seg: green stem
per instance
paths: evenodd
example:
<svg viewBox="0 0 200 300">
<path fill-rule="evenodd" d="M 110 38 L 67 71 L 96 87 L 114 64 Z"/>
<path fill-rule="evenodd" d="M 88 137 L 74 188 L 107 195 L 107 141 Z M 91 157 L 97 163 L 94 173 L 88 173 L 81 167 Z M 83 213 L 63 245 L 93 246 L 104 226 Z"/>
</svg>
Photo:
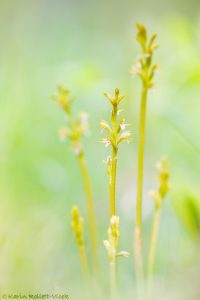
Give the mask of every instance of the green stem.
<svg viewBox="0 0 200 300">
<path fill-rule="evenodd" d="M 80 245 L 79 248 L 80 258 L 83 272 L 86 284 L 87 282 L 88 284 L 89 271 L 88 267 L 88 263 L 86 254 L 85 247 L 84 245 Z"/>
<path fill-rule="evenodd" d="M 90 236 L 92 245 L 93 255 L 93 259 L 94 267 L 97 271 L 98 267 L 98 255 L 97 244 L 96 227 L 95 216 L 93 200 L 92 190 L 87 166 L 83 152 L 81 152 L 79 156 L 78 155 L 80 166 L 81 172 L 84 184 L 87 200 L 88 212 L 89 222 Z"/>
<path fill-rule="evenodd" d="M 141 234 L 141 230 L 140 230 L 137 228 L 135 228 L 134 237 L 134 256 L 135 264 L 136 276 L 137 294 L 137 298 L 138 300 L 143 299 L 144 286 L 144 282 L 143 265 L 142 249 Z"/>
<path fill-rule="evenodd" d="M 136 206 L 136 227 L 141 230 L 142 226 L 142 200 L 143 180 L 143 171 L 144 155 L 145 135 L 146 115 L 146 111 L 147 93 L 147 89 L 144 84 L 143 87 L 141 99 L 140 116 L 139 139 L 139 143 L 138 160 L 137 183 L 137 187 Z"/>
<path fill-rule="evenodd" d="M 117 270 L 116 269 L 116 257 L 112 257 L 114 258 L 110 261 L 110 296 L 111 300 L 117 300 L 117 289 L 116 274 Z"/>
<path fill-rule="evenodd" d="M 116 144 L 116 146 L 112 145 L 112 164 L 110 182 L 110 217 L 113 217 L 111 216 L 116 215 L 116 179 L 117 161 L 117 157 L 118 149 Z M 116 142 L 118 135 L 117 116 L 117 109 L 118 111 L 117 105 L 113 105 L 111 120 L 113 131 L 113 138 Z"/>
<path fill-rule="evenodd" d="M 142 203 L 143 181 L 143 172 L 144 156 L 145 134 L 146 114 L 146 110 L 147 96 L 148 90 L 144 83 L 141 96 L 140 113 L 139 137 L 138 163 L 137 178 L 137 184 L 136 207 L 136 223 L 134 239 L 135 261 L 136 273 L 138 292 L 138 296 L 139 300 L 142 297 L 144 277 L 143 265 L 142 244 Z"/>
<path fill-rule="evenodd" d="M 157 243 L 159 227 L 160 222 L 160 218 L 161 208 L 159 207 L 155 207 L 154 211 L 152 227 L 151 235 L 149 252 L 148 265 L 148 278 L 149 280 L 152 278 L 154 271 L 155 262 L 156 252 Z"/>
<path fill-rule="evenodd" d="M 113 217 L 111 216 L 116 215 L 116 179 L 117 161 L 117 149 L 113 147 L 112 152 L 112 166 L 111 170 L 110 187 L 110 217 Z"/>
</svg>

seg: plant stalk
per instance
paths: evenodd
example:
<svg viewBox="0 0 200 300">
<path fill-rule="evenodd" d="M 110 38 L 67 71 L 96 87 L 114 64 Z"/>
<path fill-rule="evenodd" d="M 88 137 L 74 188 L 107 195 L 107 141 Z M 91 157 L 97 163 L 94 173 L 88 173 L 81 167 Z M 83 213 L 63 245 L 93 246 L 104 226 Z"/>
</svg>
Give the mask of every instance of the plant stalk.
<svg viewBox="0 0 200 300">
<path fill-rule="evenodd" d="M 141 231 L 136 228 L 135 227 L 134 238 L 134 257 L 135 263 L 136 277 L 137 295 L 137 299 L 139 300 L 143 299 L 144 285 L 144 276 L 143 265 L 142 248 L 141 235 Z"/>
<path fill-rule="evenodd" d="M 146 113 L 147 93 L 147 89 L 144 84 L 143 87 L 141 99 L 140 116 L 139 139 L 138 162 L 137 179 L 137 186 L 136 207 L 136 228 L 140 230 L 141 232 L 142 226 L 142 202 L 143 182 L 143 172 L 144 156 L 145 136 L 146 117 Z"/>
<path fill-rule="evenodd" d="M 114 258 L 110 261 L 110 296 L 111 300 L 117 300 L 117 284 L 116 280 L 117 282 L 116 273 L 117 273 L 116 266 L 117 266 L 116 263 L 116 257 L 112 257 Z"/>
<path fill-rule="evenodd" d="M 92 247 L 94 268 L 97 272 L 98 268 L 98 256 L 97 243 L 96 228 L 95 215 L 94 208 L 92 190 L 89 175 L 87 166 L 83 152 L 81 152 L 78 157 L 82 176 L 86 194 L 88 210 L 89 224 L 90 235 Z"/>
<path fill-rule="evenodd" d="M 161 208 L 159 207 L 155 207 L 153 217 L 152 229 L 151 234 L 150 245 L 148 263 L 148 279 L 149 281 L 152 277 L 153 276 L 155 263 L 156 251 L 158 236 L 159 227 L 160 221 Z"/>
<path fill-rule="evenodd" d="M 143 264 L 142 243 L 142 203 L 143 181 L 143 171 L 144 157 L 145 135 L 146 113 L 147 94 L 148 90 L 144 83 L 143 85 L 141 99 L 140 114 L 139 137 L 138 163 L 137 178 L 137 184 L 136 207 L 136 223 L 134 239 L 135 264 L 136 270 L 136 274 L 138 290 L 138 297 L 140 300 L 142 296 L 141 296 L 143 288 L 144 276 Z"/>
<path fill-rule="evenodd" d="M 112 152 L 112 167 L 111 171 L 110 186 L 110 217 L 113 217 L 111 216 L 116 215 L 116 179 L 117 161 L 117 149 L 113 147 Z"/>
<path fill-rule="evenodd" d="M 83 272 L 85 280 L 85 282 L 88 282 L 89 273 L 88 264 L 87 258 L 86 254 L 85 247 L 84 245 L 80 245 L 79 248 L 80 258 Z"/>
</svg>

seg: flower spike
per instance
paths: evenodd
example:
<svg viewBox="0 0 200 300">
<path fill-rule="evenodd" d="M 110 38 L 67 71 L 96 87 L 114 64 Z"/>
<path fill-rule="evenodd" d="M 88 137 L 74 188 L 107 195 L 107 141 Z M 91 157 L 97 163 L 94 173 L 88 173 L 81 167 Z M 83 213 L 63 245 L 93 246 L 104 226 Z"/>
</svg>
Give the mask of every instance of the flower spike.
<svg viewBox="0 0 200 300">
<path fill-rule="evenodd" d="M 73 115 L 71 110 L 72 98 L 68 89 L 62 85 L 58 85 L 57 90 L 58 94 L 52 97 L 55 102 L 63 109 L 66 115 L 67 122 L 67 126 L 60 129 L 59 132 L 60 139 L 63 141 L 68 140 L 71 142 L 72 149 L 78 160 L 83 181 L 87 202 L 88 211 L 89 227 L 93 258 L 93 265 L 96 273 L 98 269 L 98 253 L 96 231 L 95 212 L 94 208 L 92 188 L 91 186 L 89 174 L 84 151 L 82 143 L 82 137 L 88 133 L 88 114 L 84 112 L 81 112 L 76 116 Z M 76 236 L 78 244 L 81 244 L 81 238 L 82 220 L 79 216 L 78 208 L 74 208 L 72 211 L 73 223 L 72 223 Z M 82 255 L 82 259 L 85 261 L 85 255 L 82 253 L 86 250 L 81 250 Z M 84 261 L 84 266 L 86 264 Z"/>
<path fill-rule="evenodd" d="M 154 52 L 158 47 L 158 45 L 154 43 L 158 35 L 154 34 L 152 35 L 148 41 L 147 31 L 143 24 L 136 24 L 136 26 L 138 30 L 136 37 L 136 39 L 139 43 L 142 49 L 142 53 L 136 62 L 135 66 L 132 66 L 131 70 L 131 74 L 133 75 L 137 75 L 141 80 L 144 86 L 148 89 L 150 89 L 154 87 L 154 82 L 152 81 L 156 72 L 158 68 L 158 66 L 156 65 L 152 65 L 152 60 Z"/>
<path fill-rule="evenodd" d="M 70 94 L 70 92 L 67 88 L 62 85 L 57 85 L 58 94 L 53 96 L 52 99 L 55 100 L 58 105 L 65 111 L 67 118 L 67 127 L 64 127 L 60 128 L 59 133 L 60 138 L 63 142 L 67 139 L 71 141 L 72 148 L 73 152 L 77 155 L 81 154 L 83 150 L 82 147 L 81 138 L 87 134 L 89 126 L 88 125 L 88 114 L 84 112 L 80 112 L 77 117 L 72 116 L 71 110 L 71 106 L 73 98 Z"/>
<path fill-rule="evenodd" d="M 122 115 L 119 119 L 119 113 L 123 111 L 118 109 L 118 107 L 121 102 L 124 98 L 124 95 L 120 95 L 120 91 L 117 87 L 114 91 L 114 95 L 112 96 L 107 92 L 104 93 L 104 95 L 109 101 L 112 107 L 111 115 L 111 119 L 110 123 L 103 121 L 100 122 L 100 127 L 105 130 L 106 130 L 109 135 L 103 138 L 102 143 L 107 147 L 111 146 L 112 150 L 112 155 L 108 161 L 107 159 L 107 169 L 109 177 L 110 197 L 110 216 L 114 215 L 116 214 L 115 207 L 115 191 L 116 179 L 117 157 L 119 144 L 122 142 L 129 142 L 131 134 L 129 131 L 125 131 L 126 127 L 130 125 L 126 123 L 125 119 Z"/>
</svg>

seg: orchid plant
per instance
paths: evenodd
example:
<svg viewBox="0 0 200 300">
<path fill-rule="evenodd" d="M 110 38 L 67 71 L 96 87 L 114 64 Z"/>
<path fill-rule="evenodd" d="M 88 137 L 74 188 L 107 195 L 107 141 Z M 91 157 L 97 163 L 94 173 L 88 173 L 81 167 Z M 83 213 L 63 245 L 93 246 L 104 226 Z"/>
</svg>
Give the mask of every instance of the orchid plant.
<svg viewBox="0 0 200 300">
<path fill-rule="evenodd" d="M 144 154 L 145 144 L 145 134 L 147 107 L 147 101 L 150 89 L 154 88 L 154 77 L 158 69 L 158 65 L 153 63 L 154 52 L 158 47 L 156 40 L 157 35 L 153 34 L 149 39 L 145 26 L 137 24 L 137 32 L 136 39 L 140 45 L 142 53 L 139 55 L 135 65 L 131 68 L 131 73 L 138 76 L 141 80 L 142 86 L 140 104 L 139 135 L 137 177 L 137 188 L 135 218 L 134 245 L 134 252 L 135 266 L 138 294 L 138 299 L 143 299 L 144 284 L 145 274 L 144 270 L 142 242 L 143 204 Z M 121 115 L 122 111 L 119 107 L 124 98 L 120 93 L 119 89 L 115 88 L 113 96 L 107 92 L 103 93 L 111 106 L 111 115 L 109 121 L 101 121 L 100 126 L 106 133 L 101 142 L 106 147 L 111 147 L 111 154 L 106 158 L 107 171 L 109 179 L 109 192 L 110 214 L 108 233 L 108 239 L 103 242 L 107 252 L 110 269 L 110 281 L 111 299 L 116 300 L 118 296 L 117 282 L 116 278 L 117 262 L 117 257 L 128 257 L 128 252 L 124 251 L 118 251 L 118 247 L 120 234 L 119 227 L 119 215 L 116 203 L 116 180 L 118 159 L 119 145 L 123 142 L 129 143 L 131 138 L 131 133 L 127 128 L 131 125 L 126 122 L 125 118 Z M 57 94 L 53 98 L 56 102 L 64 111 L 67 118 L 67 122 L 66 126 L 61 128 L 59 132 L 61 140 L 68 139 L 71 143 L 73 152 L 77 157 L 80 167 L 86 194 L 87 201 L 90 235 L 93 253 L 93 261 L 95 269 L 98 270 L 98 255 L 96 219 L 95 215 L 92 189 L 83 146 L 82 139 L 87 133 L 88 129 L 88 121 L 87 114 L 83 112 L 79 113 L 75 118 L 71 108 L 73 99 L 68 89 L 63 86 L 59 85 Z M 152 227 L 147 268 L 147 274 L 148 282 L 153 277 L 156 254 L 156 249 L 162 204 L 165 197 L 169 189 L 169 172 L 167 160 L 163 159 L 158 163 L 158 187 L 155 191 L 151 193 L 154 201 L 154 207 Z M 85 275 L 88 279 L 89 270 L 83 233 L 83 220 L 77 207 L 73 207 L 72 212 L 72 226 L 76 239 L 79 250 L 82 268 Z"/>
</svg>

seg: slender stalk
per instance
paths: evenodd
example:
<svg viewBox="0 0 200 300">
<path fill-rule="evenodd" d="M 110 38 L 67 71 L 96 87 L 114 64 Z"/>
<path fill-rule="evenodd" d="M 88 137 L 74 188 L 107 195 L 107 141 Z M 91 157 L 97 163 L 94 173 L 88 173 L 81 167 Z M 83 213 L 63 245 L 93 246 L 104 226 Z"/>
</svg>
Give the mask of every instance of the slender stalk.
<svg viewBox="0 0 200 300">
<path fill-rule="evenodd" d="M 83 273 L 86 285 L 88 284 L 89 277 L 89 273 L 88 262 L 86 254 L 85 247 L 84 245 L 79 245 L 79 251 L 81 263 Z"/>
<path fill-rule="evenodd" d="M 143 87 L 141 98 L 140 116 L 139 137 L 139 142 L 138 159 L 137 180 L 137 186 L 136 207 L 136 227 L 141 233 L 142 225 L 142 202 L 143 182 L 143 172 L 144 156 L 145 136 L 146 115 L 146 111 L 147 95 L 148 90 L 144 84 Z"/>
<path fill-rule="evenodd" d="M 112 151 L 112 162 L 111 171 L 110 186 L 110 217 L 111 217 L 116 214 L 116 179 L 117 161 L 117 152 L 118 152 L 117 148 L 113 148 Z"/>
<path fill-rule="evenodd" d="M 159 227 L 160 221 L 161 208 L 159 207 L 157 208 L 155 207 L 154 211 L 152 227 L 151 235 L 149 252 L 148 265 L 148 279 L 149 281 L 152 277 L 153 276 L 155 263 L 156 251 L 158 236 Z"/>
<path fill-rule="evenodd" d="M 141 98 L 140 116 L 139 137 L 139 143 L 138 158 L 137 181 L 137 185 L 136 208 L 136 223 L 134 239 L 135 261 L 136 272 L 138 291 L 138 298 L 141 299 L 142 295 L 144 276 L 143 266 L 142 243 L 142 203 L 143 181 L 143 173 L 144 157 L 145 135 L 146 113 L 147 94 L 148 90 L 144 84 L 143 87 Z"/>
<path fill-rule="evenodd" d="M 152 280 L 154 273 L 155 262 L 156 256 L 156 251 L 158 238 L 158 234 L 160 222 L 160 217 L 162 208 L 162 204 L 165 197 L 169 189 L 169 171 L 168 164 L 166 159 L 161 159 L 157 165 L 157 170 L 158 168 L 159 174 L 157 180 L 159 184 L 157 190 L 151 192 L 151 194 L 154 200 L 154 209 L 151 234 L 149 251 L 147 275 L 148 277 L 148 296 L 151 297 L 153 293 L 153 289 Z"/>
<path fill-rule="evenodd" d="M 93 199 L 92 190 L 89 176 L 88 169 L 83 152 L 81 152 L 78 156 L 81 172 L 85 189 L 85 190 L 87 201 L 88 210 L 89 226 L 91 240 L 93 253 L 93 261 L 95 270 L 99 269 L 98 268 L 98 252 L 97 245 L 96 226 L 95 217 Z"/>
<path fill-rule="evenodd" d="M 154 43 L 157 35 L 153 34 L 149 39 L 148 37 L 146 28 L 141 24 L 137 23 L 136 26 L 138 31 L 136 37 L 136 39 L 139 43 L 141 47 L 142 53 L 138 59 L 136 65 L 132 67 L 131 73 L 138 76 L 142 83 L 142 90 L 140 104 L 139 139 L 138 155 L 137 178 L 136 210 L 136 219 L 134 239 L 134 245 L 136 273 L 138 289 L 138 298 L 140 299 L 143 293 L 144 289 L 144 278 L 142 246 L 142 220 L 143 188 L 143 172 L 144 158 L 145 136 L 146 114 L 147 98 L 148 94 L 148 90 L 154 86 L 153 79 L 158 66 L 156 64 L 152 64 L 152 60 L 155 49 L 159 46 Z"/>
<path fill-rule="evenodd" d="M 113 217 L 111 216 L 116 215 L 116 179 L 117 161 L 118 145 L 113 145 L 112 148 L 112 159 L 110 181 L 110 217 Z M 116 104 L 115 103 L 112 107 L 112 113 L 111 120 L 113 132 L 112 131 L 113 138 L 116 142 L 118 134 L 117 129 L 117 117 L 118 105 Z"/>
<path fill-rule="evenodd" d="M 155 207 L 153 215 L 152 229 L 151 233 L 150 244 L 148 261 L 147 270 L 147 294 L 149 299 L 152 299 L 154 295 L 154 287 L 153 278 L 155 265 L 156 253 L 157 244 L 158 238 L 158 234 L 160 221 L 161 207 Z"/>
<path fill-rule="evenodd" d="M 137 294 L 137 298 L 139 299 L 143 299 L 144 278 L 143 264 L 142 247 L 141 234 L 141 230 L 136 228 L 135 227 L 134 238 L 134 252 L 135 268 L 136 276 Z"/>
<path fill-rule="evenodd" d="M 117 290 L 116 273 L 117 273 L 116 266 L 116 257 L 113 257 L 113 259 L 110 263 L 110 296 L 111 300 L 117 300 Z"/>
</svg>

